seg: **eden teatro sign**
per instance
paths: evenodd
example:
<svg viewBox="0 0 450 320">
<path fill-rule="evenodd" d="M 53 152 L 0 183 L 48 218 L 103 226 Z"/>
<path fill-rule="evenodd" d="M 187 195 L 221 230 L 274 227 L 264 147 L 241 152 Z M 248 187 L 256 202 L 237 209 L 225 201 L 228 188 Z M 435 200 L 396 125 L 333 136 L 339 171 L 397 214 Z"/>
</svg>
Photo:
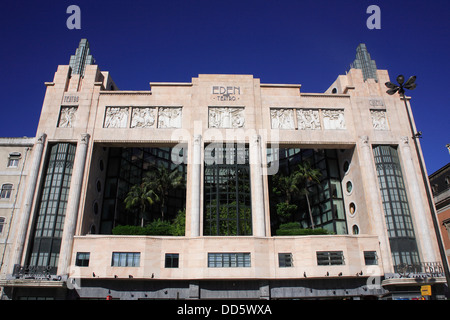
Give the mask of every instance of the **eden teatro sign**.
<svg viewBox="0 0 450 320">
<path fill-rule="evenodd" d="M 423 263 L 411 264 L 403 264 L 396 266 L 396 273 L 392 274 L 385 274 L 386 279 L 399 278 L 415 278 L 419 279 L 428 278 L 445 277 L 445 273 L 443 268 L 440 262 L 421 262 Z"/>
<path fill-rule="evenodd" d="M 232 86 L 212 86 L 212 95 L 214 95 L 213 99 L 217 99 L 219 101 L 234 101 L 239 100 L 239 96 L 241 93 L 241 89 L 240 87 Z"/>
</svg>

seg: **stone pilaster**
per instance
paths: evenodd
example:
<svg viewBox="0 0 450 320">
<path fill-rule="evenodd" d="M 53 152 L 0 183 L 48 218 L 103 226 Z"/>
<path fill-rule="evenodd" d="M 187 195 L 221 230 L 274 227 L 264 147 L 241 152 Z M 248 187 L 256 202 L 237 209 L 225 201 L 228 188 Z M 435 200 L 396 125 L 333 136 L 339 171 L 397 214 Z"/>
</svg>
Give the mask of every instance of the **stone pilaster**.
<svg viewBox="0 0 450 320">
<path fill-rule="evenodd" d="M 261 137 L 258 135 L 252 135 L 250 143 L 250 157 L 251 179 L 252 201 L 252 213 L 253 231 L 253 235 L 262 237 L 266 236 L 265 227 L 265 213 L 264 198 L 263 177 L 261 163 Z"/>
<path fill-rule="evenodd" d="M 371 208 L 371 216 L 374 232 L 379 236 L 380 244 L 380 248 L 383 260 L 388 263 L 383 264 L 385 272 L 393 272 L 393 265 L 388 235 L 385 223 L 385 217 L 379 194 L 379 188 L 377 176 L 374 165 L 374 157 L 371 145 L 368 136 L 360 136 L 360 148 L 362 157 L 361 166 L 362 173 L 365 178 L 365 184 L 368 207 Z"/>
<path fill-rule="evenodd" d="M 438 261 L 438 257 L 436 257 L 434 248 L 430 234 L 430 230 L 434 229 L 429 223 L 427 216 L 429 214 L 426 209 L 428 207 L 426 203 L 424 203 L 422 195 L 424 194 L 424 190 L 418 186 L 424 184 L 416 177 L 421 174 L 415 170 L 410 146 L 408 137 L 401 137 L 401 141 L 400 143 L 402 158 L 401 156 L 402 166 L 404 169 L 407 182 L 406 185 L 409 190 L 409 196 L 410 209 L 416 223 L 415 228 L 415 233 L 418 238 L 418 244 L 421 248 L 421 255 L 424 262 L 431 262 Z"/>
<path fill-rule="evenodd" d="M 200 201 L 201 185 L 201 161 L 202 143 L 202 139 L 201 135 L 195 135 L 193 142 L 193 159 L 191 164 L 192 168 L 191 183 L 191 236 L 196 237 L 200 236 L 200 221 L 201 205 Z"/>
</svg>

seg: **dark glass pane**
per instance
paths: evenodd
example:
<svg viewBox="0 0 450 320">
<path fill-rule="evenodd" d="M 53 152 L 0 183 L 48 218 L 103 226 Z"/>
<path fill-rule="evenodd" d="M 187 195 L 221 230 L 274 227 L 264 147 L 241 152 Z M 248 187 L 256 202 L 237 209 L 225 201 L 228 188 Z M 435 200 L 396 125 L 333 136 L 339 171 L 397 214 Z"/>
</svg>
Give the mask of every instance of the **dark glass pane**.
<svg viewBox="0 0 450 320">
<path fill-rule="evenodd" d="M 46 168 L 46 172 L 37 215 L 34 234 L 32 250 L 29 259 L 29 264 L 33 266 L 44 267 L 51 267 L 52 272 L 56 272 L 57 261 L 59 256 L 60 247 L 65 215 L 67 204 L 71 177 L 76 148 L 76 146 L 68 143 L 61 143 L 51 146 Z"/>
</svg>

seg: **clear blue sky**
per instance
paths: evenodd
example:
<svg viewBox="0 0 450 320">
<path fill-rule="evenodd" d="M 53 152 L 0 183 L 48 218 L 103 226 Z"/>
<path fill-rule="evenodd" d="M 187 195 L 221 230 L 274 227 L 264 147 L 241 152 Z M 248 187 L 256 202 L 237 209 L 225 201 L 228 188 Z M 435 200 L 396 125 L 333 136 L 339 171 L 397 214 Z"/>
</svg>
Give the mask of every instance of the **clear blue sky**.
<svg viewBox="0 0 450 320">
<path fill-rule="evenodd" d="M 397 1 L 357 0 L 326 1 L 214 0 L 105 1 L 101 0 L 79 1 L 27 1 L 15 0 L 2 3 L 0 7 L 0 90 L 1 96 L 0 137 L 35 136 L 45 91 L 44 82 L 51 81 L 58 65 L 67 65 L 81 38 L 89 39 L 92 52 L 101 70 L 109 71 L 121 90 L 148 90 L 150 81 L 188 82 L 201 73 L 252 74 L 264 83 L 301 83 L 303 92 L 324 92 L 340 74 L 344 74 L 354 59 L 358 43 L 365 43 L 378 68 L 388 70 L 393 81 L 400 74 L 417 76 L 418 88 L 409 93 L 418 130 L 424 132 L 421 142 L 429 175 L 448 163 L 450 156 L 445 146 L 450 140 L 449 82 L 450 60 L 450 0 L 401 0 Z M 66 27 L 67 7 L 74 4 L 81 8 L 81 30 L 70 30 Z M 368 5 L 378 5 L 381 10 L 381 30 L 369 30 L 365 24 L 370 15 L 366 13 Z"/>
</svg>

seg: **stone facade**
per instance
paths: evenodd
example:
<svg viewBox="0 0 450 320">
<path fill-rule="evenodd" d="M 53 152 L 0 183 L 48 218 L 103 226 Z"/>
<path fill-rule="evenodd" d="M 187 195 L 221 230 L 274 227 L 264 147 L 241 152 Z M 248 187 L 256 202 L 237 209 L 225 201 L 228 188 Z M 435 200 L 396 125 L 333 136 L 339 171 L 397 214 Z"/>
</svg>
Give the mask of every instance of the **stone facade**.
<svg viewBox="0 0 450 320">
<path fill-rule="evenodd" d="M 14 244 L 2 266 L 3 297 L 12 299 L 27 295 L 27 287 L 46 288 L 39 294 L 57 297 L 102 298 L 110 292 L 123 299 L 152 298 L 284 298 L 337 297 L 331 288 L 339 288 L 338 297 L 349 296 L 356 298 L 386 294 L 390 288 L 403 284 L 394 267 L 372 148 L 378 145 L 395 146 L 400 158 L 421 262 L 440 262 L 439 253 L 416 156 L 409 146 L 410 131 L 403 103 L 398 97 L 386 95 L 382 84 L 390 80 L 386 70 L 377 70 L 378 81 L 371 79 L 364 81 L 361 70 L 352 68 L 347 74 L 339 76 L 325 93 L 303 93 L 300 85 L 266 84 L 250 75 L 200 75 L 188 83 L 151 83 L 148 91 L 119 91 L 108 72 L 102 72 L 97 65 L 86 65 L 83 76 L 72 74 L 69 66 L 60 65 L 52 82 L 46 82 L 47 89 L 34 144 L 30 155 L 28 176 L 16 214 L 22 217 L 13 224 L 14 231 L 9 241 Z M 100 233 L 106 196 L 108 149 L 128 146 L 151 147 L 186 147 L 186 219 L 184 236 L 116 236 Z M 346 231 L 335 235 L 297 236 L 276 236 L 271 228 L 271 216 L 269 176 L 277 174 L 278 164 L 267 165 L 268 147 L 333 150 L 337 153 L 338 172 Z M 212 143 L 242 143 L 248 147 L 250 175 L 251 213 L 251 236 L 205 236 L 205 147 Z M 76 147 L 75 157 L 65 159 L 72 166 L 69 195 L 65 205 L 65 217 L 55 271 L 49 277 L 52 281 L 37 277 L 27 282 L 17 268 L 27 266 L 32 243 L 32 232 L 51 147 L 60 143 L 68 143 Z M 208 266 L 209 253 L 246 253 L 251 262 L 244 268 L 212 268 Z M 125 267 L 112 266 L 114 252 L 138 253 L 139 264 Z M 318 265 L 318 252 L 339 252 L 343 257 L 337 265 Z M 165 254 L 177 254 L 178 267 L 166 268 Z M 291 267 L 280 267 L 280 253 L 293 259 Z M 88 254 L 87 265 L 79 266 L 79 253 Z M 225 285 L 229 280 L 238 283 L 240 290 L 234 291 Z M 158 279 L 165 289 L 153 287 L 152 279 Z M 376 259 L 376 263 L 366 263 L 368 251 Z M 314 284 L 320 280 L 324 289 L 318 290 Z M 443 282 L 441 274 L 434 283 Z M 68 287 L 69 295 L 60 294 Z M 3 159 L 8 150 L 2 147 Z M 390 279 L 386 286 L 381 283 Z"/>
</svg>

